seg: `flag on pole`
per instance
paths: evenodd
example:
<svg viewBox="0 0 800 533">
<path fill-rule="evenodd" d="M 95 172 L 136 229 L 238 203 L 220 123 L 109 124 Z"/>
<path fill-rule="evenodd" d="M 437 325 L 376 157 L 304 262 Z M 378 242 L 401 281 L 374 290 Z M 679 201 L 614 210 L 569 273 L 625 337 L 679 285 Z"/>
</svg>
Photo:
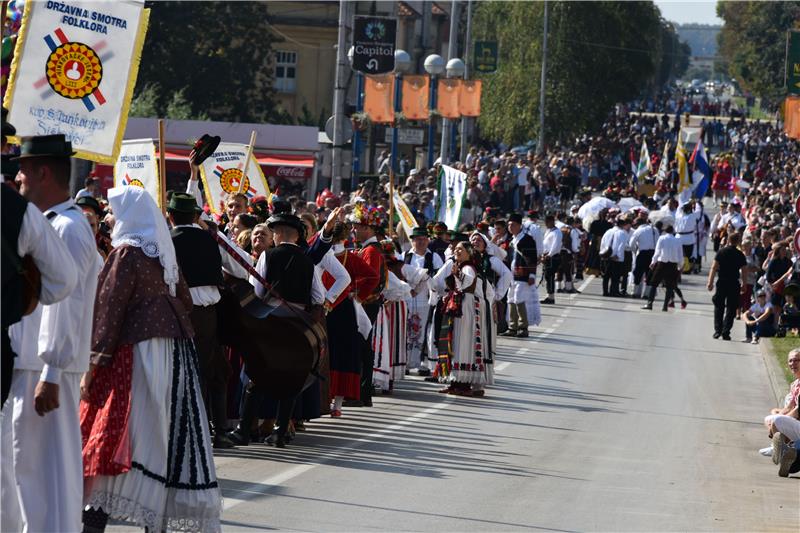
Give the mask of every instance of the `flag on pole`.
<svg viewBox="0 0 800 533">
<path fill-rule="evenodd" d="M 466 193 L 467 175 L 464 173 L 452 167 L 446 165 L 442 165 L 439 175 L 438 200 L 437 218 L 446 224 L 449 229 L 455 230 L 459 227 L 462 206 Z"/>
<path fill-rule="evenodd" d="M 396 189 L 393 192 L 393 198 L 395 210 L 399 218 L 405 232 L 410 240 L 413 229 L 418 226 L 418 224 L 411 211 Z M 392 220 L 391 222 L 392 226 L 394 223 Z"/>
<path fill-rule="evenodd" d="M 244 161 L 248 151 L 248 146 L 243 144 L 222 142 L 214 153 L 204 161 L 200 168 L 200 172 L 204 187 L 207 202 L 212 213 L 218 215 L 224 212 L 223 203 L 227 195 L 237 193 L 240 189 L 239 184 L 243 175 Z M 256 196 L 263 196 L 269 199 L 271 193 L 266 179 L 254 154 L 250 155 L 244 184 L 240 191 L 250 199 Z"/>
<path fill-rule="evenodd" d="M 122 143 L 146 32 L 150 10 L 144 8 L 144 0 L 118 0 L 111 2 L 73 0 L 69 2 L 31 1 L 26 3 L 4 99 L 4 106 L 9 109 L 8 121 L 16 125 L 17 135 L 11 142 L 18 142 L 21 137 L 62 132 L 72 144 L 76 157 L 114 165 Z"/>
<path fill-rule="evenodd" d="M 690 161 L 693 165 L 694 170 L 692 175 L 695 186 L 695 197 L 699 199 L 703 198 L 708 190 L 711 179 L 711 170 L 704 147 L 701 139 L 696 146 Z"/>
<path fill-rule="evenodd" d="M 641 179 L 652 173 L 652 166 L 648 149 L 645 141 L 643 140 L 642 146 L 640 152 L 638 164 L 635 173 L 634 182 L 637 183 Z"/>
<path fill-rule="evenodd" d="M 676 160 L 678 164 L 678 200 L 679 206 L 686 204 L 691 199 L 694 189 L 692 179 L 690 175 L 686 152 L 682 141 L 680 138 L 676 147 Z"/>
<path fill-rule="evenodd" d="M 667 175 L 669 166 L 669 141 L 666 141 L 657 173 L 657 179 L 664 181 L 667 179 Z"/>
<path fill-rule="evenodd" d="M 136 140 L 126 140 L 122 142 L 119 155 L 114 166 L 114 186 L 135 186 L 145 189 L 161 209 L 161 190 L 158 166 L 158 159 L 153 139 L 138 139 Z"/>
</svg>

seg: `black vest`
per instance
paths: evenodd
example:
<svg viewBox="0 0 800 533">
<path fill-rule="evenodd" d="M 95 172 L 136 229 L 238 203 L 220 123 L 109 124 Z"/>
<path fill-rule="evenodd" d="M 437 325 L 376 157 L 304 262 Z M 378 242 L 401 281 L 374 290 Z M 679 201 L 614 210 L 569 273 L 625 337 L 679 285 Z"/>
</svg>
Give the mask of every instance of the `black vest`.
<svg viewBox="0 0 800 533">
<path fill-rule="evenodd" d="M 8 186 L 3 184 L 0 188 L 0 194 L 2 202 L 1 223 L 0 227 L 2 238 L 2 280 L 2 327 L 5 328 L 17 322 L 22 318 L 23 307 L 22 296 L 22 266 L 21 259 L 18 254 L 18 240 L 24 216 L 28 203 L 22 196 Z"/>
<path fill-rule="evenodd" d="M 430 277 L 434 276 L 436 272 L 433 262 L 433 254 L 435 253 L 428 249 L 425 254 L 424 259 L 423 268 L 428 272 Z M 404 264 L 410 265 L 412 260 L 415 253 L 411 250 L 405 253 Z"/>
<path fill-rule="evenodd" d="M 311 305 L 311 291 L 314 272 L 314 265 L 301 248 L 290 244 L 282 244 L 264 252 L 266 265 L 266 281 L 272 285 L 275 292 L 288 302 L 306 305 Z"/>
<path fill-rule="evenodd" d="M 212 286 L 219 286 L 223 284 L 221 255 L 216 240 L 205 230 L 192 227 L 178 227 L 171 231 L 172 240 L 175 248 L 178 263 L 182 273 L 189 287 Z"/>
</svg>

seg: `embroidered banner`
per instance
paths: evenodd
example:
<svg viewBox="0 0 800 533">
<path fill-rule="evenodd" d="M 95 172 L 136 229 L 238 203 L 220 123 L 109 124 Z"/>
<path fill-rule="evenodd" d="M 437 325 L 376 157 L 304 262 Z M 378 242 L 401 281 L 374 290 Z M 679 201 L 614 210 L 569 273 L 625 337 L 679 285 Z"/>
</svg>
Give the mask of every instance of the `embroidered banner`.
<svg viewBox="0 0 800 533">
<path fill-rule="evenodd" d="M 394 120 L 394 86 L 395 78 L 393 74 L 388 75 L 372 76 L 365 76 L 364 107 L 364 113 L 368 115 L 370 119 L 373 123 L 392 123 Z"/>
<path fill-rule="evenodd" d="M 152 139 L 123 140 L 114 168 L 114 186 L 137 186 L 145 189 L 161 208 L 160 180 L 158 169 L 158 159 L 156 153 L 155 144 Z"/>
<path fill-rule="evenodd" d="M 203 162 L 200 168 L 201 177 L 203 182 L 207 202 L 213 214 L 222 214 L 224 210 L 223 206 L 227 195 L 238 193 L 247 150 L 247 145 L 235 143 L 226 143 L 222 142 L 211 156 Z M 252 154 L 247 169 L 247 174 L 241 192 L 251 199 L 256 196 L 264 196 L 269 200 L 270 192 L 267 181 L 255 157 Z"/>
<path fill-rule="evenodd" d="M 80 1 L 63 2 L 48 0 L 26 3 L 4 102 L 9 111 L 8 120 L 16 126 L 18 137 L 62 133 L 71 141 L 77 157 L 113 165 L 119 152 L 136 78 L 149 15 L 142 0 L 118 0 L 114 2 Z"/>
<path fill-rule="evenodd" d="M 429 104 L 430 80 L 428 76 L 420 75 L 405 75 L 402 80 L 402 112 L 407 120 L 428 120 L 430 113 Z"/>
<path fill-rule="evenodd" d="M 449 229 L 456 230 L 459 226 L 462 206 L 466 193 L 467 174 L 447 165 L 442 165 L 439 174 L 439 187 L 437 216 L 437 220 L 445 223 Z"/>
</svg>

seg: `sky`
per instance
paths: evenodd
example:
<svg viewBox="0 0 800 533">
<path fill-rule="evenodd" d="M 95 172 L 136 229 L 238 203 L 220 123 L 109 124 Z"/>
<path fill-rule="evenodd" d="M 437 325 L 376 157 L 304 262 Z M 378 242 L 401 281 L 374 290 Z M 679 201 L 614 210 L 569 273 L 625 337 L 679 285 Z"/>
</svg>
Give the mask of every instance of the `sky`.
<svg viewBox="0 0 800 533">
<path fill-rule="evenodd" d="M 716 16 L 716 0 L 706 0 L 691 2 L 683 1 L 661 0 L 655 0 L 655 4 L 660 8 L 663 17 L 667 20 L 681 24 L 691 23 L 714 24 L 722 24 L 723 21 Z"/>
</svg>

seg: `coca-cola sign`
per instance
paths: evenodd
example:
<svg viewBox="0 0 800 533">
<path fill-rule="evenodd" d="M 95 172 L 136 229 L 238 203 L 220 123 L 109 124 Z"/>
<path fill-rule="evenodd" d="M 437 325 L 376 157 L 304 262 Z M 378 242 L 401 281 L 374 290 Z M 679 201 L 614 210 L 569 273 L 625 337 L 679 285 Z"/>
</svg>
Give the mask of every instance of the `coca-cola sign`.
<svg viewBox="0 0 800 533">
<path fill-rule="evenodd" d="M 313 167 L 306 167 L 279 165 L 275 166 L 271 165 L 266 165 L 266 175 L 269 177 L 288 179 L 309 179 L 312 177 Z"/>
</svg>

